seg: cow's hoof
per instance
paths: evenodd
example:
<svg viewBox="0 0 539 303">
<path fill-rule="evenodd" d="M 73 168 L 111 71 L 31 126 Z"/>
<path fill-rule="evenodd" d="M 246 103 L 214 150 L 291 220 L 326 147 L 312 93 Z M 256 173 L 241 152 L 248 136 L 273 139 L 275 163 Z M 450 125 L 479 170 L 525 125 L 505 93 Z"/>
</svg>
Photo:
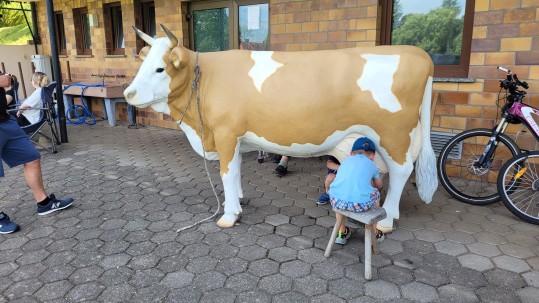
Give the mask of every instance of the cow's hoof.
<svg viewBox="0 0 539 303">
<path fill-rule="evenodd" d="M 229 228 L 234 226 L 238 217 L 237 215 L 231 214 L 224 214 L 216 223 L 218 227 L 225 228 Z"/>
<path fill-rule="evenodd" d="M 394 223 L 395 222 L 391 219 L 388 220 L 387 218 L 383 220 L 382 220 L 377 223 L 376 228 L 385 234 L 391 233 L 394 229 L 395 228 Z"/>
</svg>

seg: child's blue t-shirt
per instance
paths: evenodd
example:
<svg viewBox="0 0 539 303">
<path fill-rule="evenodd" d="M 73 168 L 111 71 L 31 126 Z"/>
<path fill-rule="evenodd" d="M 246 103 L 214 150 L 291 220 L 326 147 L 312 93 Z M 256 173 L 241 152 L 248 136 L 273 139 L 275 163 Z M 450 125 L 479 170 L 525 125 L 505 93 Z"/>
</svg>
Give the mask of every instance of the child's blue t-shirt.
<svg viewBox="0 0 539 303">
<path fill-rule="evenodd" d="M 372 179 L 379 178 L 379 172 L 376 164 L 365 155 L 359 154 L 360 155 L 349 156 L 342 162 L 335 179 L 330 186 L 329 193 L 330 197 L 351 202 L 361 203 L 368 202 L 374 189 L 372 185 Z"/>
</svg>

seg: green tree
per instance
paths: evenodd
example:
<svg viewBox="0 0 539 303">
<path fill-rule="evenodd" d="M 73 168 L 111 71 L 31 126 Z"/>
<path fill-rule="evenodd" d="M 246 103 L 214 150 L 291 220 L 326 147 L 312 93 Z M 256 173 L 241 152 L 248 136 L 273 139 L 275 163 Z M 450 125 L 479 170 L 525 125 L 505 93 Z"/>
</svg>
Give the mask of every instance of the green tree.
<svg viewBox="0 0 539 303">
<path fill-rule="evenodd" d="M 393 6 L 392 25 L 392 29 L 394 29 L 400 27 L 402 21 L 403 15 L 403 8 L 401 2 L 400 4 L 400 0 L 394 0 L 393 2 Z"/>
<path fill-rule="evenodd" d="M 392 31 L 392 44 L 405 45 L 414 45 L 419 47 L 431 54 L 445 54 L 460 55 L 461 43 L 461 38 L 463 26 L 463 19 L 460 15 L 461 10 L 455 0 L 444 0 L 442 7 L 431 10 L 428 14 L 409 14 L 402 17 L 400 26 Z"/>
<path fill-rule="evenodd" d="M 18 25 L 26 22 L 24 16 L 23 12 L 19 10 L 9 10 L 12 9 L 21 9 L 21 3 L 17 2 L 11 2 L 0 0 L 0 27 L 9 27 Z M 22 4 L 22 8 L 30 10 L 30 5 L 27 3 Z"/>
<path fill-rule="evenodd" d="M 208 52 L 228 50 L 229 48 L 229 30 L 228 25 L 229 19 L 228 14 L 228 10 L 222 9 L 211 9 L 207 10 L 195 11 L 194 16 L 194 21 L 195 33 L 194 37 L 195 43 L 195 50 L 202 52 Z"/>
</svg>

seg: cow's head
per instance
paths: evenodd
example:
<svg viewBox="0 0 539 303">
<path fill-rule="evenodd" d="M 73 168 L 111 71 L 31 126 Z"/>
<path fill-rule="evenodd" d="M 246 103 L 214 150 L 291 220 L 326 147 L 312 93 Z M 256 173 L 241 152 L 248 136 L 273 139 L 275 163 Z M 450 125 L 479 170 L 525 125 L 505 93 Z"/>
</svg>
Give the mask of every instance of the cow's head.
<svg viewBox="0 0 539 303">
<path fill-rule="evenodd" d="M 156 111 L 170 114 L 170 109 L 168 105 L 170 99 L 178 96 L 189 84 L 189 76 L 186 67 L 190 59 L 189 51 L 178 43 L 177 37 L 164 26 L 160 25 L 168 36 L 160 38 L 153 38 L 134 27 L 137 35 L 150 45 L 145 47 L 140 51 L 139 56 L 143 62 L 136 76 L 132 82 L 124 91 L 124 95 L 128 103 L 137 107 L 145 107 L 150 106 Z"/>
</svg>

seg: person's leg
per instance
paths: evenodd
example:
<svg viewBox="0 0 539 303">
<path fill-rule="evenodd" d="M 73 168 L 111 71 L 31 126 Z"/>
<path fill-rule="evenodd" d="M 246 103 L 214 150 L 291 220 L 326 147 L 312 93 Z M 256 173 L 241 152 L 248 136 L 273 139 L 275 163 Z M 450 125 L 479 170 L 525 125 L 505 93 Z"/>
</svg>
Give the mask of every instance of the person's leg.
<svg viewBox="0 0 539 303">
<path fill-rule="evenodd" d="M 316 202 L 319 205 L 323 205 L 329 202 L 329 189 L 331 184 L 335 178 L 337 176 L 333 173 L 329 173 L 326 177 L 324 181 L 325 192 L 320 196 Z"/>
<path fill-rule="evenodd" d="M 274 171 L 274 173 L 280 176 L 283 176 L 287 174 L 287 168 L 289 160 L 289 157 L 287 156 L 282 156 L 280 161 L 278 165 Z"/>
<path fill-rule="evenodd" d="M 35 199 L 37 203 L 44 201 L 48 196 L 44 188 L 42 174 L 41 170 L 40 159 L 35 160 L 24 164 L 24 174 L 25 180 L 28 185 L 32 191 L 34 195 Z"/>
</svg>

